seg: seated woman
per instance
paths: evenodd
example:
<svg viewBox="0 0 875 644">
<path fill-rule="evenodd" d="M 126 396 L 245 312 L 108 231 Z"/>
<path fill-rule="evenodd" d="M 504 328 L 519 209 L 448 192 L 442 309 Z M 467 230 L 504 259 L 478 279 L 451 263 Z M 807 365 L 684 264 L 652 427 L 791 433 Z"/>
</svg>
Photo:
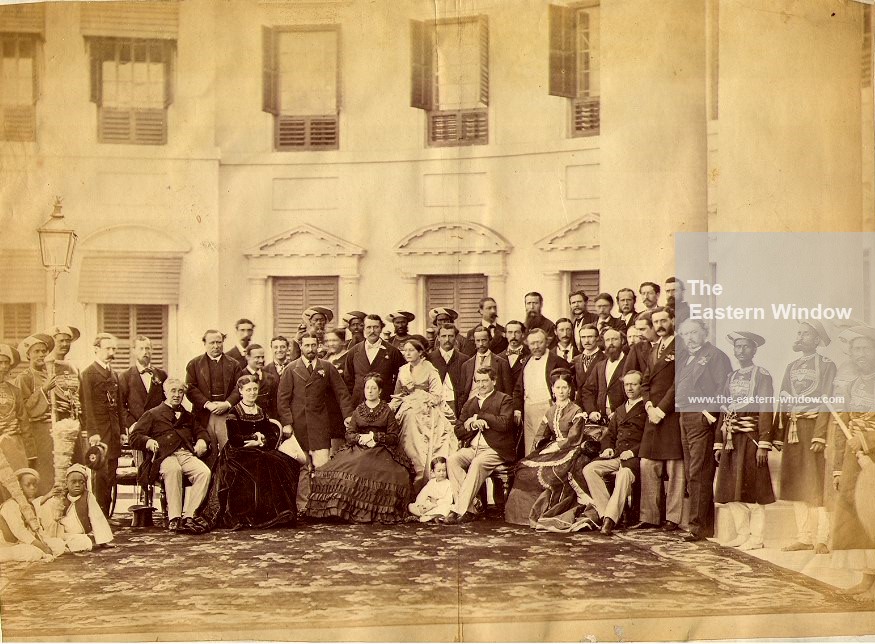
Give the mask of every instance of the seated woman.
<svg viewBox="0 0 875 644">
<path fill-rule="evenodd" d="M 333 517 L 356 523 L 382 522 L 393 523 L 405 519 L 411 492 L 411 481 L 414 471 L 411 463 L 399 446 L 399 427 L 394 414 L 387 404 L 381 400 L 382 380 L 380 374 L 370 373 L 364 379 L 364 401 L 354 410 L 346 436 L 347 446 L 342 449 L 324 466 L 316 470 L 312 485 L 307 514 L 318 518 Z"/>
<path fill-rule="evenodd" d="M 55 496 L 42 504 L 39 515 L 42 526 L 47 536 L 62 540 L 70 552 L 90 551 L 94 545 L 101 547 L 107 546 L 113 539 L 112 531 L 94 496 L 87 486 L 89 475 L 84 465 L 74 464 L 67 469 L 66 476 L 67 495 L 61 497 Z"/>
<path fill-rule="evenodd" d="M 507 522 L 545 530 L 565 532 L 597 527 L 598 514 L 593 510 L 586 516 L 584 512 L 589 501 L 582 470 L 600 451 L 599 439 L 605 428 L 585 425 L 585 412 L 571 400 L 573 390 L 573 375 L 569 370 L 560 368 L 552 371 L 550 377 L 555 402 L 542 420 L 534 441 L 534 450 L 517 464 L 514 483 L 505 505 L 505 518 Z"/>
<path fill-rule="evenodd" d="M 407 363 L 400 368 L 393 397 L 390 406 L 396 414 L 401 427 L 400 444 L 412 462 L 415 470 L 414 492 L 418 492 L 428 481 L 430 463 L 434 457 L 439 456 L 446 458 L 457 449 L 457 440 L 450 419 L 454 414 L 443 398 L 443 385 L 437 369 L 425 359 L 425 341 L 418 336 L 414 336 L 404 341 L 400 349 Z"/>
<path fill-rule="evenodd" d="M 0 562 L 9 562 L 50 561 L 65 551 L 64 540 L 48 537 L 40 527 L 37 515 L 39 508 L 38 489 L 40 477 L 36 470 L 29 468 L 22 468 L 14 472 L 21 490 L 8 489 L 11 496 L 0 505 Z M 30 512 L 27 507 L 20 504 L 29 504 Z M 15 486 L 13 481 L 7 486 Z"/>
<path fill-rule="evenodd" d="M 228 412 L 228 442 L 220 454 L 214 466 L 208 494 L 196 522 L 203 531 L 217 527 L 236 528 L 264 528 L 285 524 L 294 524 L 297 516 L 296 497 L 300 467 L 298 462 L 278 449 L 281 431 L 255 403 L 259 389 L 257 377 L 245 374 L 236 381 L 242 400 Z"/>
</svg>

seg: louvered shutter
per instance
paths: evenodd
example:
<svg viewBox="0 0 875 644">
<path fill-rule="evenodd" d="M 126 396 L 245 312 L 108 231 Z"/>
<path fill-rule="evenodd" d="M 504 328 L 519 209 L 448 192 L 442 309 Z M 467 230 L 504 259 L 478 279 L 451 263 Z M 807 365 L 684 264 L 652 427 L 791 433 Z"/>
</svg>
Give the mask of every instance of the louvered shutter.
<svg viewBox="0 0 875 644">
<path fill-rule="evenodd" d="M 484 15 L 478 16 L 479 30 L 480 58 L 480 93 L 479 100 L 482 105 L 488 106 L 489 102 L 489 34 L 488 17 Z"/>
<path fill-rule="evenodd" d="M 31 3 L 27 4 L 10 4 L 0 7 L 0 32 L 10 32 L 38 34 L 41 39 L 44 35 L 45 25 L 45 3 Z"/>
<path fill-rule="evenodd" d="M 117 348 L 112 367 L 116 370 L 123 370 L 130 366 L 131 310 L 131 306 L 126 304 L 104 304 L 99 307 L 99 332 L 111 334 L 117 338 Z"/>
<path fill-rule="evenodd" d="M 262 27 L 262 41 L 263 49 L 262 53 L 263 101 L 262 110 L 275 115 L 279 114 L 278 87 L 278 68 L 276 45 L 277 47 L 277 32 L 271 27 Z"/>
<path fill-rule="evenodd" d="M 136 2 L 80 2 L 80 17 L 81 33 L 86 36 L 93 36 L 170 39 L 175 40 L 178 35 L 178 2 L 164 2 L 140 1 Z"/>
<path fill-rule="evenodd" d="M 575 9 L 556 5 L 549 5 L 549 26 L 550 40 L 549 63 L 549 95 L 573 98 L 577 96 L 576 78 L 577 77 L 576 35 Z"/>
<path fill-rule="evenodd" d="M 0 336 L 2 342 L 10 345 L 16 347 L 19 342 L 35 331 L 35 305 L 28 303 L 11 303 L 2 305 L 2 332 Z M 22 356 L 23 361 L 27 356 Z"/>
<path fill-rule="evenodd" d="M 431 111 L 434 107 L 434 45 L 433 24 L 420 21 L 411 21 L 411 107 Z"/>
<path fill-rule="evenodd" d="M 324 306 L 332 310 L 336 317 L 338 312 L 338 277 L 316 277 L 296 278 L 278 277 L 273 280 L 273 310 L 274 328 L 273 335 L 284 335 L 290 339 L 295 337 L 299 325 L 302 321 L 303 310 L 312 306 Z"/>
<path fill-rule="evenodd" d="M 112 367 L 117 371 L 127 369 L 132 363 L 131 350 L 133 339 L 138 335 L 144 335 L 152 341 L 152 366 L 165 368 L 166 360 L 168 307 L 161 305 L 104 304 L 99 306 L 99 332 L 112 334 L 118 339 L 118 347 Z"/>
<path fill-rule="evenodd" d="M 179 300 L 179 284 L 183 258 L 171 256 L 153 256 L 128 252 L 122 255 L 111 254 L 87 256 L 83 260 L 79 278 L 79 301 L 91 303 L 162 304 L 177 304 Z"/>
<path fill-rule="evenodd" d="M 167 328 L 167 307 L 160 305 L 134 305 L 133 315 L 135 324 L 132 330 L 131 340 L 138 335 L 149 337 L 152 342 L 152 365 L 164 369 L 166 362 Z"/>
<path fill-rule="evenodd" d="M 600 291 L 600 274 L 599 270 L 590 270 L 586 271 L 579 271 L 571 273 L 570 280 L 571 285 L 570 292 L 581 290 L 585 292 L 588 298 L 587 306 L 587 310 L 594 313 L 594 300 Z"/>
<path fill-rule="evenodd" d="M 437 307 L 445 307 L 452 308 L 460 314 L 456 322 L 457 327 L 463 331 L 471 328 L 479 322 L 480 316 L 478 308 L 479 300 L 487 294 L 487 278 L 483 275 L 460 275 L 456 276 L 428 276 L 426 280 L 426 306 L 428 310 Z"/>
</svg>

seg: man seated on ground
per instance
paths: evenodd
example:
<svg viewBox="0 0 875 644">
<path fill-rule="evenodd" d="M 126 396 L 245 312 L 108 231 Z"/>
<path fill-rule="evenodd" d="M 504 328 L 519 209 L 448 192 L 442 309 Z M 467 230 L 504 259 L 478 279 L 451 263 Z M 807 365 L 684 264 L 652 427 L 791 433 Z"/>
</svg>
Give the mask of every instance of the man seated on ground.
<svg viewBox="0 0 875 644">
<path fill-rule="evenodd" d="M 594 460 L 585 466 L 583 473 L 590 495 L 602 521 L 601 534 L 611 535 L 632 492 L 632 486 L 639 473 L 639 462 L 638 453 L 647 417 L 641 392 L 642 384 L 642 374 L 637 371 L 631 371 L 622 376 L 627 402 L 617 408 L 609 423 L 607 432 L 602 439 L 602 451 L 599 460 Z M 610 473 L 615 473 L 614 491 L 609 495 L 604 479 Z"/>
<path fill-rule="evenodd" d="M 449 473 L 455 500 L 453 510 L 447 515 L 445 522 L 451 524 L 474 519 L 471 510 L 474 499 L 486 479 L 495 468 L 516 458 L 516 445 L 512 398 L 496 389 L 496 372 L 491 368 L 480 368 L 474 374 L 474 384 L 476 395 L 465 403 L 456 422 L 455 431 L 461 447 L 449 457 Z"/>
<path fill-rule="evenodd" d="M 21 507 L 15 498 L 9 498 L 0 505 L 0 562 L 51 561 L 54 557 L 63 553 L 65 547 L 63 541 L 50 538 L 43 534 L 38 534 L 28 522 Z M 22 468 L 14 472 L 25 498 L 36 514 L 37 509 L 36 505 L 40 474 L 32 468 Z"/>
<path fill-rule="evenodd" d="M 88 488 L 89 470 L 81 464 L 74 464 L 69 467 L 66 473 L 67 494 L 62 497 L 53 497 L 43 504 L 40 510 L 40 521 L 47 535 L 62 540 L 70 552 L 81 552 L 90 551 L 94 545 L 107 548 L 114 537 L 108 522 L 100 508 L 95 497 Z"/>
<path fill-rule="evenodd" d="M 209 436 L 205 427 L 195 428 L 193 416 L 181 407 L 186 385 L 179 378 L 168 378 L 164 384 L 165 402 L 146 412 L 134 426 L 131 438 L 131 446 L 144 452 L 145 457 L 138 476 L 138 481 L 141 485 L 154 484 L 160 476 L 163 480 L 167 502 L 168 530 L 186 533 L 199 533 L 194 523 L 194 515 L 206 495 L 210 480 L 210 468 L 199 458 L 206 453 Z M 183 475 L 191 482 L 183 503 Z"/>
</svg>

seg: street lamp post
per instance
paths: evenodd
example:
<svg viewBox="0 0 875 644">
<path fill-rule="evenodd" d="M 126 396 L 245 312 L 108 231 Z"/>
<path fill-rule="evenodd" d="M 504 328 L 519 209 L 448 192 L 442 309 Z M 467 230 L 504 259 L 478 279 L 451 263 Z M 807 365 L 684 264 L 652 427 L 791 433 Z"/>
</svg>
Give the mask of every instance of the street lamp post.
<svg viewBox="0 0 875 644">
<path fill-rule="evenodd" d="M 77 239 L 76 233 L 71 229 L 66 227 L 62 210 L 62 201 L 60 197 L 56 197 L 50 218 L 38 229 L 39 240 L 42 263 L 45 269 L 51 271 L 52 277 L 52 326 L 56 321 L 56 283 L 60 273 L 69 271 L 72 263 L 73 254 Z"/>
</svg>

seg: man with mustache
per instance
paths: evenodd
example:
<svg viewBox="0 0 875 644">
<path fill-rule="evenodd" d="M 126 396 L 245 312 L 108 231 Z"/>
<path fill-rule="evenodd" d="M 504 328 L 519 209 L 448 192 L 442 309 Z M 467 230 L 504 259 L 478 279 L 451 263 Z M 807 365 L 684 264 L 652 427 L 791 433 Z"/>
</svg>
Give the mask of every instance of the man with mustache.
<svg viewBox="0 0 875 644">
<path fill-rule="evenodd" d="M 547 349 L 555 347 L 557 341 L 555 335 L 555 324 L 550 320 L 542 315 L 543 297 L 539 292 L 530 292 L 525 295 L 524 300 L 526 315 L 525 322 L 526 326 L 529 331 L 538 328 L 543 330 L 547 337 Z"/>
<path fill-rule="evenodd" d="M 364 332 L 364 320 L 367 314 L 358 310 L 345 313 L 341 318 L 345 324 L 350 335 L 350 339 L 347 344 L 347 350 L 351 348 L 365 339 Z M 297 355 L 292 359 L 297 359 Z"/>
<path fill-rule="evenodd" d="M 615 410 L 625 402 L 625 392 L 623 382 L 623 376 L 626 371 L 624 366 L 626 355 L 623 350 L 622 336 L 617 329 L 609 329 L 604 333 L 605 351 L 605 358 L 595 364 L 582 388 L 582 406 L 591 423 L 607 422 L 612 416 Z"/>
</svg>

